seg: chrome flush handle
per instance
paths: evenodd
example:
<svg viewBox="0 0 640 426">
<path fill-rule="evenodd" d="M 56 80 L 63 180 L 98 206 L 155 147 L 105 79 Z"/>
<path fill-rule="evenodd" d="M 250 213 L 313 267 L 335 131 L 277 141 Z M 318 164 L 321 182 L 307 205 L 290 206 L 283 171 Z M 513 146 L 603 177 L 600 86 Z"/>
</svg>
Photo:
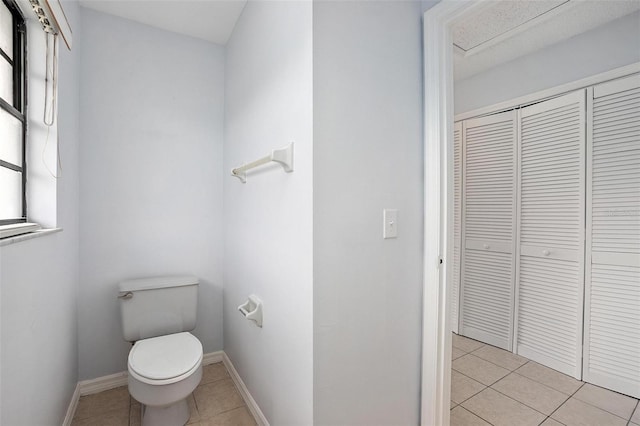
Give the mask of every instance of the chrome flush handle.
<svg viewBox="0 0 640 426">
<path fill-rule="evenodd" d="M 133 293 L 131 291 L 127 291 L 129 292 L 122 293 L 118 295 L 118 299 L 130 299 L 133 297 Z"/>
</svg>

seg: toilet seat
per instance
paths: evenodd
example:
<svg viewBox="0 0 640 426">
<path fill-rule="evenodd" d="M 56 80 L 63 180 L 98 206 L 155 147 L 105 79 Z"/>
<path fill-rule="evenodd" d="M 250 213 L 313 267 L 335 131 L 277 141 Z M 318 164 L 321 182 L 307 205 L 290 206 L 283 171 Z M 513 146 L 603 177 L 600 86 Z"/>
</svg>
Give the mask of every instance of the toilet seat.
<svg viewBox="0 0 640 426">
<path fill-rule="evenodd" d="M 196 337 L 187 332 L 178 333 L 145 339 L 136 342 L 129 354 L 128 361 L 129 373 L 138 380 L 144 383 L 152 385 L 165 385 L 175 383 L 185 379 L 195 372 L 201 365 L 203 354 L 202 344 Z"/>
</svg>

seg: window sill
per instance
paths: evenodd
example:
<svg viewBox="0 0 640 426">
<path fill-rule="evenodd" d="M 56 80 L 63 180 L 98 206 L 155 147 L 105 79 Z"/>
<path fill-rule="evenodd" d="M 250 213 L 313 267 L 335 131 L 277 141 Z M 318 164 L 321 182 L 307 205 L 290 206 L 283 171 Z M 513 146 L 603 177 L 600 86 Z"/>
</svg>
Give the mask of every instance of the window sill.
<svg viewBox="0 0 640 426">
<path fill-rule="evenodd" d="M 41 237 L 62 231 L 62 228 L 54 228 L 50 229 L 42 229 L 28 233 L 0 239 L 0 247 L 11 245 L 19 242 Z"/>
</svg>

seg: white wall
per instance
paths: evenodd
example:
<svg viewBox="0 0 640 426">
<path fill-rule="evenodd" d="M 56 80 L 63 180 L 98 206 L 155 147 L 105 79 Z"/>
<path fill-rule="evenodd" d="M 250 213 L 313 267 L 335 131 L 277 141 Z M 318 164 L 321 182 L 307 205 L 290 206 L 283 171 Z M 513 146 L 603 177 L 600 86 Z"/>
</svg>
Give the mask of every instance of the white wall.
<svg viewBox="0 0 640 426">
<path fill-rule="evenodd" d="M 62 170 L 60 177 L 56 180 L 46 173 L 40 175 L 40 188 L 47 191 L 50 202 L 46 209 L 52 214 L 47 215 L 48 225 L 62 227 L 64 231 L 31 240 L 20 242 L 0 248 L 0 321 L 1 325 L 0 382 L 0 425 L 60 425 L 76 385 L 78 363 L 76 306 L 78 287 L 78 149 L 79 145 L 78 122 L 78 89 L 79 47 L 81 30 L 77 2 L 64 2 L 65 11 L 72 24 L 77 43 L 71 53 L 61 46 L 59 65 L 59 133 Z M 44 65 L 43 34 L 38 22 L 30 22 L 28 28 L 29 33 L 30 97 L 30 128 L 28 142 L 30 169 L 42 171 L 42 137 L 41 114 L 43 102 L 41 92 Z M 56 136 L 55 130 L 50 135 L 49 145 L 55 154 Z M 55 173 L 55 155 L 51 166 Z"/>
<path fill-rule="evenodd" d="M 501 102 L 573 81 L 640 61 L 640 11 L 632 14 L 549 47 L 517 59 L 463 80 L 455 82 L 454 89 L 456 114 Z"/>
<path fill-rule="evenodd" d="M 200 278 L 198 323 L 195 334 L 203 344 L 205 353 L 222 349 L 222 164 L 224 52 L 220 46 L 82 8 L 83 29 L 80 85 L 81 89 L 80 206 L 81 227 L 80 244 L 79 355 L 81 380 L 126 370 L 129 344 L 123 341 L 117 299 L 118 281 L 137 277 L 173 274 L 193 274 Z"/>
<path fill-rule="evenodd" d="M 423 208 L 422 141 L 421 2 L 331 2 L 314 2 L 314 425 L 414 425 L 419 423 L 422 268 L 422 214 Z M 383 208 L 398 208 L 398 239 L 382 240 Z"/>
<path fill-rule="evenodd" d="M 238 22 L 227 46 L 226 73 L 224 176 L 225 245 L 224 308 L 225 350 L 270 423 L 274 425 L 308 425 L 312 423 L 312 97 L 312 2 L 269 1 L 248 3 Z M 249 174 L 246 185 L 229 175 L 232 168 L 263 156 L 291 141 L 295 143 L 295 171 L 287 175 L 279 165 L 266 166 Z M 264 301 L 264 327 L 260 329 L 242 317 L 236 308 L 253 292 Z"/>
</svg>

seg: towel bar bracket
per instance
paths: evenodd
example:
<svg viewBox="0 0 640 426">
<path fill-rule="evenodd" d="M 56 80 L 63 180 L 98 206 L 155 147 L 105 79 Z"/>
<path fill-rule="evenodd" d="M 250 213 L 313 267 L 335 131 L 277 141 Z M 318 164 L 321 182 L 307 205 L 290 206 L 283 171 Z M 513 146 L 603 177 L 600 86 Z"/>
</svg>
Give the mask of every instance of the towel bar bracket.
<svg viewBox="0 0 640 426">
<path fill-rule="evenodd" d="M 287 173 L 293 172 L 293 141 L 288 145 L 280 149 L 273 150 L 270 155 L 264 157 L 233 169 L 231 173 L 234 176 L 240 179 L 242 183 L 246 183 L 246 172 L 251 169 L 272 162 L 276 162 L 280 164 Z"/>
</svg>

